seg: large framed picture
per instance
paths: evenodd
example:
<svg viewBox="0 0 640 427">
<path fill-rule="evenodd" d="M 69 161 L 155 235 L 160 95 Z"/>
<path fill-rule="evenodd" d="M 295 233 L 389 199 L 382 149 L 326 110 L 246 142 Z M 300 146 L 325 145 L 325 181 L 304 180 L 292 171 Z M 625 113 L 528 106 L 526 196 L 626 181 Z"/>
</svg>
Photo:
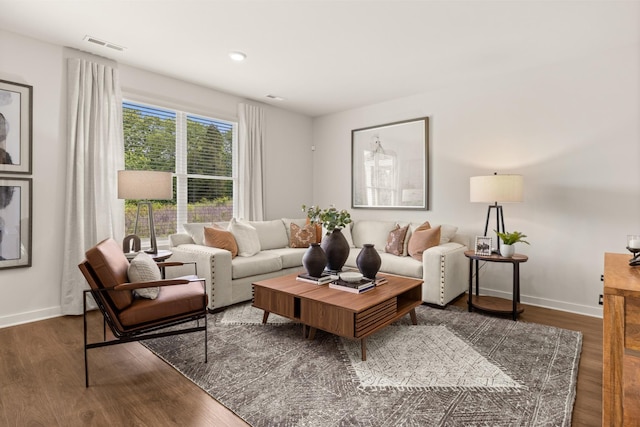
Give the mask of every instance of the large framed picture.
<svg viewBox="0 0 640 427">
<path fill-rule="evenodd" d="M 0 177 L 0 269 L 26 267 L 31 267 L 32 239 L 32 178 Z"/>
<path fill-rule="evenodd" d="M 32 86 L 0 80 L 0 173 L 16 173 L 31 174 L 32 160 Z"/>
<path fill-rule="evenodd" d="M 429 117 L 415 119 L 352 130 L 352 208 L 420 210 L 427 210 L 429 206 Z"/>
<path fill-rule="evenodd" d="M 475 241 L 475 255 L 486 256 L 490 256 L 492 253 L 492 238 L 484 236 L 476 236 Z"/>
</svg>

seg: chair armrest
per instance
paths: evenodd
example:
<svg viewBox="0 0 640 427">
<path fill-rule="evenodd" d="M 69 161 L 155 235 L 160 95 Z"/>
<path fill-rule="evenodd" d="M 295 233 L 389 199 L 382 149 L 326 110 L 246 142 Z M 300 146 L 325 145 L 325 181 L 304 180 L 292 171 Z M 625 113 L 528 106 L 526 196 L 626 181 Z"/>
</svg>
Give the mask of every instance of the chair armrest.
<svg viewBox="0 0 640 427">
<path fill-rule="evenodd" d="M 190 280 L 186 279 L 165 279 L 167 280 L 151 281 L 141 282 L 125 283 L 116 285 L 112 289 L 117 291 L 124 290 L 131 290 L 152 287 L 157 287 L 178 285 L 182 285 L 190 283 Z"/>
</svg>

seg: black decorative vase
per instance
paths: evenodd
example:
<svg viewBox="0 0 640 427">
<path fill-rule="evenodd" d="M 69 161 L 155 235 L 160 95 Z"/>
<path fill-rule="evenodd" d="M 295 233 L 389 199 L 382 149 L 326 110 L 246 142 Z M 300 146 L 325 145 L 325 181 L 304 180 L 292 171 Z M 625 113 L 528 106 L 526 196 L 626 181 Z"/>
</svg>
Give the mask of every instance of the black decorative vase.
<svg viewBox="0 0 640 427">
<path fill-rule="evenodd" d="M 349 255 L 350 248 L 348 243 L 341 230 L 336 228 L 329 234 L 324 237 L 321 243 L 321 246 L 325 253 L 327 258 L 327 265 L 326 263 L 327 270 L 336 272 L 341 271 Z"/>
<path fill-rule="evenodd" d="M 356 258 L 356 264 L 359 270 L 365 278 L 375 279 L 376 275 L 380 268 L 381 264 L 381 257 L 375 249 L 373 244 L 363 244 L 363 248 Z"/>
<path fill-rule="evenodd" d="M 303 266 L 309 275 L 313 277 L 320 277 L 327 263 L 327 258 L 324 251 L 318 243 L 311 243 L 309 247 L 303 256 L 302 261 Z"/>
</svg>

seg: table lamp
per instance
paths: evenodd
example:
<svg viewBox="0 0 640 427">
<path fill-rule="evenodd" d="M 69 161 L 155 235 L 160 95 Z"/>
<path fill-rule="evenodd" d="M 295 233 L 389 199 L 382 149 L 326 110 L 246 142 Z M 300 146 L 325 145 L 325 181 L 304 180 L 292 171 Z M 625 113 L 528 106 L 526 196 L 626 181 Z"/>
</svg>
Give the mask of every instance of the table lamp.
<svg viewBox="0 0 640 427">
<path fill-rule="evenodd" d="M 118 199 L 138 200 L 136 219 L 134 229 L 134 234 L 137 234 L 138 223 L 140 215 L 140 210 L 141 206 L 146 205 L 148 210 L 148 216 L 150 235 L 150 249 L 144 251 L 153 255 L 158 253 L 151 200 L 171 200 L 173 197 L 172 172 L 132 170 L 120 170 L 118 173 Z"/>
<path fill-rule="evenodd" d="M 487 236 L 490 215 L 492 209 L 496 209 L 496 231 L 505 233 L 504 219 L 502 206 L 497 203 L 512 202 L 522 202 L 523 198 L 523 179 L 522 175 L 500 175 L 496 174 L 488 176 L 476 176 L 470 178 L 470 202 L 477 202 L 494 203 L 488 206 L 487 214 L 484 231 L 484 236 Z M 497 247 L 499 253 L 500 245 L 500 240 L 497 236 Z"/>
</svg>

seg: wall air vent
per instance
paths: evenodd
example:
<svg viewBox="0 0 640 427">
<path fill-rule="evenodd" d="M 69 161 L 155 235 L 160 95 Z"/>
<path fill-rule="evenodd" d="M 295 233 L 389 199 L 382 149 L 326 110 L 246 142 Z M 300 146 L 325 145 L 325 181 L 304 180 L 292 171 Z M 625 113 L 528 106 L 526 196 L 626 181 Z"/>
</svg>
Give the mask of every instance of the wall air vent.
<svg viewBox="0 0 640 427">
<path fill-rule="evenodd" d="M 87 35 L 84 38 L 84 40 L 89 42 L 92 43 L 105 47 L 119 51 L 124 51 L 125 47 L 120 46 L 103 40 L 98 39 L 94 37 Z"/>
</svg>

